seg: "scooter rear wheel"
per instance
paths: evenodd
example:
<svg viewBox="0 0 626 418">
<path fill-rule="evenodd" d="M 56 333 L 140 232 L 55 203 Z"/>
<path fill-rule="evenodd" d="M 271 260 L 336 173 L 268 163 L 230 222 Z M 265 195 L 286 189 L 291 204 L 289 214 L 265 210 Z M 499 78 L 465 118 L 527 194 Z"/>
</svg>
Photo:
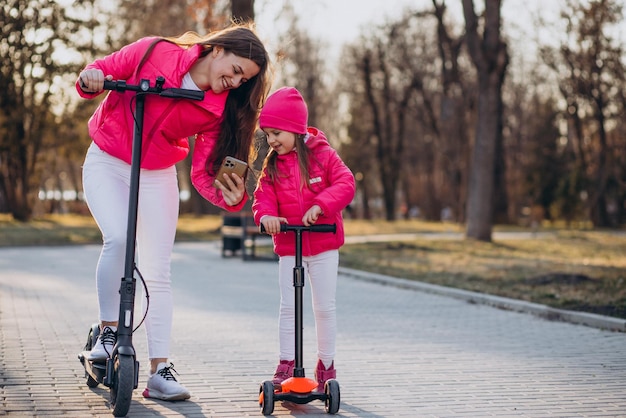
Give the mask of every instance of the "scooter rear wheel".
<svg viewBox="0 0 626 418">
<path fill-rule="evenodd" d="M 91 351 L 94 346 L 96 343 L 100 333 L 99 324 L 95 323 L 97 324 L 93 324 L 88 333 L 88 335 L 86 343 L 84 347 L 84 351 Z"/>
<path fill-rule="evenodd" d="M 127 355 L 118 355 L 110 361 L 115 361 L 114 366 L 114 371 L 113 384 L 110 389 L 110 400 L 113 410 L 112 412 L 115 417 L 123 417 L 127 415 L 131 403 L 135 377 L 135 366 L 134 357 Z"/>
<path fill-rule="evenodd" d="M 91 377 L 91 375 L 87 374 L 87 376 L 86 385 L 90 388 L 94 388 L 98 386 L 99 382 Z"/>
<path fill-rule="evenodd" d="M 95 323 L 97 324 L 93 324 L 88 333 L 86 344 L 85 343 L 84 351 L 91 351 L 93 347 L 96 343 L 99 335 L 99 324 Z M 87 376 L 86 385 L 90 388 L 94 388 L 98 386 L 99 382 L 92 377 L 92 376 L 85 372 L 86 378 Z"/>
<path fill-rule="evenodd" d="M 340 403 L 340 389 L 338 381 L 334 379 L 330 379 L 325 382 L 324 389 L 326 395 L 325 406 L 325 411 L 329 414 L 335 414 L 339 411 Z"/>
</svg>

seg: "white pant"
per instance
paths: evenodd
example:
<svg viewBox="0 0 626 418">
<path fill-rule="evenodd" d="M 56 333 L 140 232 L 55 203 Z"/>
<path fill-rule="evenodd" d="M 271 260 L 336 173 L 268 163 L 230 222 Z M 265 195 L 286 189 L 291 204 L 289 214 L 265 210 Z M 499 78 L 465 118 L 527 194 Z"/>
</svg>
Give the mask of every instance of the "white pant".
<svg viewBox="0 0 626 418">
<path fill-rule="evenodd" d="M 303 257 L 303 263 L 305 274 L 311 287 L 312 304 L 315 321 L 317 340 L 317 351 L 318 357 L 327 367 L 331 364 L 335 356 L 337 326 L 336 315 L 336 290 L 339 254 L 338 250 L 332 250 L 313 256 Z M 295 263 L 295 256 L 282 256 L 279 260 L 279 284 L 281 296 L 279 314 L 279 332 L 280 360 L 293 360 L 295 356 L 295 301 L 293 281 L 293 270 Z"/>
<path fill-rule="evenodd" d="M 136 248 L 137 252 L 137 266 L 147 285 L 150 298 L 149 309 L 145 324 L 147 337 L 149 358 L 169 358 L 169 353 L 173 306 L 170 282 L 170 267 L 179 209 L 179 193 L 175 166 L 160 170 L 141 170 L 140 177 Z M 124 275 L 130 179 L 130 165 L 104 152 L 93 142 L 87 153 L 83 168 L 83 188 L 88 206 L 102 233 L 103 245 L 96 270 L 96 279 L 100 321 L 119 321 L 120 284 Z M 144 289 L 139 279 L 136 287 Z M 135 317 L 135 327 L 142 317 Z M 143 313 L 146 299 L 142 296 Z"/>
</svg>

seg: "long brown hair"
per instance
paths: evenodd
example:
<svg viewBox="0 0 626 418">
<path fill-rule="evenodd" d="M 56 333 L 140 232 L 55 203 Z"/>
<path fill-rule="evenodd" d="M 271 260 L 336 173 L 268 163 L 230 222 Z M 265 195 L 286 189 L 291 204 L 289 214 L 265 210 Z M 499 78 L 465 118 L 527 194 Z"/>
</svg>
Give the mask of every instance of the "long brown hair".
<svg viewBox="0 0 626 418">
<path fill-rule="evenodd" d="M 229 91 L 217 144 L 206 162 L 206 169 L 211 175 L 215 175 L 224 158 L 229 155 L 245 161 L 252 161 L 255 157 L 256 151 L 253 146 L 253 140 L 259 112 L 264 101 L 267 96 L 270 85 L 269 56 L 263 44 L 256 34 L 252 23 L 234 23 L 227 28 L 201 36 L 191 31 L 175 38 L 159 38 L 150 46 L 140 64 L 140 68 L 156 44 L 161 41 L 168 41 L 183 47 L 190 47 L 197 44 L 204 46 L 201 56 L 206 56 L 216 47 L 221 47 L 226 52 L 230 52 L 240 57 L 252 60 L 260 69 L 259 73 L 235 89 Z"/>
</svg>

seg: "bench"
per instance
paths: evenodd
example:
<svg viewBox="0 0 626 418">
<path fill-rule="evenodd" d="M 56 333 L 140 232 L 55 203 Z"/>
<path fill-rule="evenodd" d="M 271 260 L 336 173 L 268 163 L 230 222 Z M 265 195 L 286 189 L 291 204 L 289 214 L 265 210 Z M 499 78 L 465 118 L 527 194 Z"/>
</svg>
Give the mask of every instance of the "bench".
<svg viewBox="0 0 626 418">
<path fill-rule="evenodd" d="M 267 257 L 259 257 L 257 254 L 257 238 L 269 238 L 266 234 L 262 234 L 254 222 L 253 216 L 248 213 L 243 213 L 239 214 L 227 214 L 223 215 L 223 223 L 221 228 L 222 244 L 222 257 L 236 256 L 240 250 L 243 260 L 262 259 L 267 259 Z M 271 260 L 277 260 L 274 254 Z"/>
</svg>

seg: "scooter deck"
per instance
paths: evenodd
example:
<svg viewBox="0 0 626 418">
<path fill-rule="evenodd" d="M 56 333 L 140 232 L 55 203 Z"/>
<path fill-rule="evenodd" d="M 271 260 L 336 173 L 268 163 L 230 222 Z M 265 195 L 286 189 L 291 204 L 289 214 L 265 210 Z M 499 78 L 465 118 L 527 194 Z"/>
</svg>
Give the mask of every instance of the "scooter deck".
<svg viewBox="0 0 626 418">
<path fill-rule="evenodd" d="M 299 404 L 303 404 L 308 403 L 314 400 L 326 401 L 326 394 L 322 392 L 317 392 L 318 383 L 314 380 L 303 377 L 290 377 L 280 384 L 275 385 L 274 400 L 287 401 Z"/>
<path fill-rule="evenodd" d="M 88 356 L 91 351 L 82 351 L 78 356 L 79 360 L 83 365 L 87 373 L 95 380 L 100 383 L 104 383 L 104 378 L 106 374 L 106 360 L 98 361 L 92 361 L 88 360 Z"/>
</svg>

